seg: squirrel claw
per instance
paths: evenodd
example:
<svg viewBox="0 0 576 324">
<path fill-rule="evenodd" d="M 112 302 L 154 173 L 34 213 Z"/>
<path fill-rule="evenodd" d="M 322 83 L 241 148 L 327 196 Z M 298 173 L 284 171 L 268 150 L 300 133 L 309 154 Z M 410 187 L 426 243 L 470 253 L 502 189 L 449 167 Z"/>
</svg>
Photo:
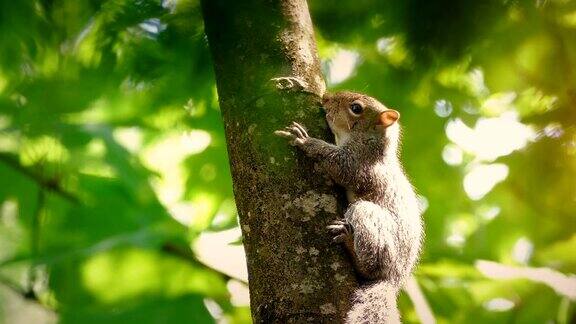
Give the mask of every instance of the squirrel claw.
<svg viewBox="0 0 576 324">
<path fill-rule="evenodd" d="M 299 135 L 300 133 L 300 137 L 305 138 L 309 137 L 306 130 L 303 126 L 296 122 L 293 122 L 291 127 L 298 132 Z"/>
<path fill-rule="evenodd" d="M 275 135 L 286 138 L 290 140 L 290 144 L 294 146 L 302 145 L 307 140 L 309 136 L 308 136 L 307 132 L 303 126 L 295 122 L 294 122 L 289 126 L 285 127 L 284 130 L 278 130 L 274 132 Z"/>
<path fill-rule="evenodd" d="M 353 235 L 353 229 L 351 225 L 345 220 L 334 220 L 331 224 L 326 227 L 333 235 L 337 235 L 333 238 L 333 242 L 338 243 L 342 243 L 346 241 L 351 239 Z"/>
<path fill-rule="evenodd" d="M 349 238 L 349 236 L 345 234 L 341 234 L 336 236 L 331 240 L 335 243 L 339 243 L 338 244 L 346 242 Z"/>
</svg>

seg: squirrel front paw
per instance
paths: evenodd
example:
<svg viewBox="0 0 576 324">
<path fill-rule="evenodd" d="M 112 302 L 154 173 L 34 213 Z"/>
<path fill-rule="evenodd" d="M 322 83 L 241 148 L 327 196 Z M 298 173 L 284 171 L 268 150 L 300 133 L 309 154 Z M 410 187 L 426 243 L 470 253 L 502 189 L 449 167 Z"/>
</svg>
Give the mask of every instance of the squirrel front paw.
<svg viewBox="0 0 576 324">
<path fill-rule="evenodd" d="M 309 137 L 305 128 L 301 125 L 293 121 L 292 125 L 288 126 L 283 130 L 278 130 L 274 132 L 275 135 L 286 138 L 290 140 L 290 144 L 294 146 L 298 146 L 302 145 L 306 142 Z"/>
<path fill-rule="evenodd" d="M 331 224 L 327 226 L 327 229 L 334 235 L 333 242 L 338 243 L 347 243 L 353 241 L 353 228 L 351 224 L 344 219 L 339 220 L 334 220 Z"/>
</svg>

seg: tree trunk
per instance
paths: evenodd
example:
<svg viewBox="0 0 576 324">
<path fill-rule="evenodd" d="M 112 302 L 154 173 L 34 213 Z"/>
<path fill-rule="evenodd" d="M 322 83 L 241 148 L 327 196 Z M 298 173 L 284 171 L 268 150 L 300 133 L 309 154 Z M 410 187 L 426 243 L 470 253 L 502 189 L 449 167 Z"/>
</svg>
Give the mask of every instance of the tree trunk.
<svg viewBox="0 0 576 324">
<path fill-rule="evenodd" d="M 341 322 L 349 307 L 350 294 L 357 285 L 349 260 L 340 246 L 331 243 L 332 236 L 325 229 L 328 222 L 341 216 L 343 195 L 337 192 L 328 179 L 315 170 L 314 164 L 282 139 L 274 136 L 273 131 L 284 127 L 294 120 L 308 126 L 311 137 L 326 138 L 330 136 L 320 106 L 320 98 L 325 88 L 316 51 L 312 24 L 305 0 L 243 0 L 239 1 L 203 0 L 202 4 L 206 30 L 215 68 L 220 105 L 224 121 L 234 186 L 234 191 L 247 255 L 252 314 L 255 323 Z M 295 76 L 307 82 L 307 91 L 281 91 L 274 88 L 271 78 Z"/>
</svg>

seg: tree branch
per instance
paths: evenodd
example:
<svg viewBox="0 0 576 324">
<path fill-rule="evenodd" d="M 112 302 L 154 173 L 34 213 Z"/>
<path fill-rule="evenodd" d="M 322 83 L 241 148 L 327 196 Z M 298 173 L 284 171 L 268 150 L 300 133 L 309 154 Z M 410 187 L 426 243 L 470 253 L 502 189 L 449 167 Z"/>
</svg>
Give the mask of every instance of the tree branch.
<svg viewBox="0 0 576 324">
<path fill-rule="evenodd" d="M 76 204 L 81 201 L 73 194 L 66 191 L 57 183 L 48 179 L 44 179 L 39 175 L 33 171 L 21 165 L 20 163 L 13 155 L 5 153 L 0 153 L 0 161 L 34 182 L 43 189 L 57 194 L 63 198 L 71 202 Z"/>
</svg>

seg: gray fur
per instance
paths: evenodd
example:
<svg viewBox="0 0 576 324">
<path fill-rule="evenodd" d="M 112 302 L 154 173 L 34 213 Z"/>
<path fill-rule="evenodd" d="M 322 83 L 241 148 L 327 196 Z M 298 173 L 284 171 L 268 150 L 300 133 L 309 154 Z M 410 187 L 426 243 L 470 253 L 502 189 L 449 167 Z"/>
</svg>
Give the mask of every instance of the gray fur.
<svg viewBox="0 0 576 324">
<path fill-rule="evenodd" d="M 361 287 L 355 294 L 352 300 L 353 304 L 352 308 L 347 315 L 346 323 L 363 324 L 394 323 L 400 323 L 400 315 L 396 306 L 397 291 L 397 287 L 386 281 L 378 281 L 371 284 L 367 284 Z"/>
<path fill-rule="evenodd" d="M 422 224 L 415 192 L 404 173 L 398 157 L 400 130 L 397 122 L 385 128 L 376 124 L 377 116 L 388 109 L 373 98 L 360 94 L 344 92 L 325 97 L 324 101 L 329 125 L 339 139 L 339 146 L 309 136 L 302 126 L 296 123 L 275 134 L 287 138 L 310 157 L 316 159 L 324 171 L 347 190 L 350 204 L 345 213 L 343 221 L 336 221 L 327 228 L 335 235 L 334 241 L 344 244 L 352 257 L 357 273 L 368 281 L 355 294 L 352 307 L 347 318 L 347 323 L 396 323 L 400 321 L 395 299 L 399 289 L 410 274 L 418 259 L 422 237 Z M 361 103 L 364 109 L 361 115 L 354 114 L 348 109 L 352 103 Z"/>
</svg>

